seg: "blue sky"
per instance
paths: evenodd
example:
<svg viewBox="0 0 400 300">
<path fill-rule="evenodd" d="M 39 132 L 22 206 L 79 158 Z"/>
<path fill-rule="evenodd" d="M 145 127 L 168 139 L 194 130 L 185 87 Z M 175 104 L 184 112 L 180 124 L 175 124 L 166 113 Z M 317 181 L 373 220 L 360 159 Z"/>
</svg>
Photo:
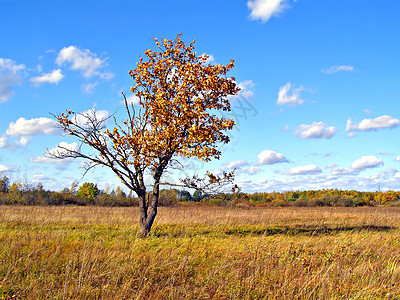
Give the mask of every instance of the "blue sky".
<svg viewBox="0 0 400 300">
<path fill-rule="evenodd" d="M 365 190 L 398 190 L 400 185 L 400 100 L 400 60 L 398 55 L 400 30 L 400 2 L 387 0 L 321 1 L 248 0 L 238 1 L 26 1 L 1 0 L 0 4 L 1 18 L 0 41 L 0 172 L 10 177 L 13 182 L 41 183 L 48 189 L 59 190 L 70 185 L 73 180 L 97 182 L 101 188 L 119 186 L 118 179 L 104 169 L 89 172 L 83 180 L 79 161 L 53 161 L 43 157 L 44 153 L 62 143 L 74 148 L 74 140 L 61 134 L 55 127 L 52 115 L 70 109 L 80 112 L 94 107 L 105 114 L 117 112 L 121 117 L 121 92 L 128 93 L 132 82 L 128 74 L 145 50 L 154 47 L 153 37 L 174 39 L 179 32 L 187 43 L 195 38 L 197 54 L 208 53 L 215 63 L 225 64 L 234 58 L 236 67 L 230 72 L 242 88 L 241 94 L 232 101 L 233 110 L 228 116 L 235 119 L 237 126 L 231 133 L 231 143 L 223 148 L 223 154 L 220 160 L 205 164 L 195 160 L 183 160 L 187 167 L 184 171 L 169 175 L 164 179 L 176 183 L 179 177 L 208 170 L 216 172 L 237 168 L 237 182 L 245 192 L 299 190 L 330 188 Z"/>
</svg>

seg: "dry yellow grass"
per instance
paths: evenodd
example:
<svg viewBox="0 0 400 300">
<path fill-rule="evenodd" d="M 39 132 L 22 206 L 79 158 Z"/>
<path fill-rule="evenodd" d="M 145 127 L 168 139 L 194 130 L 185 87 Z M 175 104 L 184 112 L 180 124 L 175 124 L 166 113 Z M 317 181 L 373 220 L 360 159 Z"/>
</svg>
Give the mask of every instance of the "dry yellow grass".
<svg viewBox="0 0 400 300">
<path fill-rule="evenodd" d="M 139 239 L 137 222 L 140 214 L 136 208 L 68 207 L 29 207 L 1 206 L 0 211 L 0 298 L 31 299 L 252 299 L 400 299 L 400 209 L 383 207 L 371 208 L 266 208 L 236 209 L 202 206 L 167 208 L 160 208 L 152 233 L 148 239 Z"/>
</svg>

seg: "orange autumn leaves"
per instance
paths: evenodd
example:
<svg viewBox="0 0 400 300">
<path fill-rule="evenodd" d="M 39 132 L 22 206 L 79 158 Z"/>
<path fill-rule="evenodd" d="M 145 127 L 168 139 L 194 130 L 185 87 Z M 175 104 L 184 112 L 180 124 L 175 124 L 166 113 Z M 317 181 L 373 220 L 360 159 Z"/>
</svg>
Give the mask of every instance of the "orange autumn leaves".
<svg viewBox="0 0 400 300">
<path fill-rule="evenodd" d="M 240 90 L 237 86 L 233 77 L 227 77 L 228 71 L 232 69 L 234 65 L 232 61 L 226 65 L 214 65 L 208 64 L 206 55 L 198 56 L 194 50 L 194 40 L 187 47 L 180 37 L 180 33 L 175 40 L 162 40 L 154 39 L 157 47 L 157 52 L 150 49 L 145 51 L 145 56 L 141 58 L 135 69 L 128 72 L 134 82 L 131 90 L 138 100 L 138 105 L 130 105 L 125 97 L 125 104 L 128 118 L 120 125 L 115 119 L 115 128 L 104 130 L 98 139 L 92 139 L 91 143 L 97 143 L 125 165 L 134 165 L 136 169 L 143 170 L 149 168 L 162 172 L 168 165 L 173 157 L 196 157 L 207 162 L 212 158 L 219 158 L 221 153 L 217 148 L 219 143 L 229 143 L 229 137 L 226 132 L 232 129 L 235 121 L 216 115 L 217 111 L 231 111 L 228 96 L 236 95 Z M 65 129 L 72 125 L 73 121 L 70 117 L 73 113 L 69 111 L 58 116 L 59 123 Z M 104 143 L 104 137 L 108 137 L 108 143 Z"/>
</svg>

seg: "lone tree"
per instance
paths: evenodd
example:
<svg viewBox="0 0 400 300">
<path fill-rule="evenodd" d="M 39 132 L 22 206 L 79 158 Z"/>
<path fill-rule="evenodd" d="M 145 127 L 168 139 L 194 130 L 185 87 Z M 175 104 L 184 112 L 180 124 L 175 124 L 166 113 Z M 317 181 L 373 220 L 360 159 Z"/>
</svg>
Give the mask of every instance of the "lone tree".
<svg viewBox="0 0 400 300">
<path fill-rule="evenodd" d="M 134 70 L 128 71 L 135 84 L 130 88 L 137 100 L 137 104 L 129 103 L 126 96 L 122 94 L 125 100 L 126 120 L 118 122 L 114 116 L 100 118 L 94 109 L 79 114 L 69 110 L 55 116 L 64 131 L 78 139 L 81 143 L 77 150 L 60 146 L 56 152 L 47 153 L 53 158 L 82 158 L 86 160 L 86 172 L 95 166 L 105 166 L 110 168 L 128 188 L 136 193 L 139 199 L 140 213 L 140 232 L 143 237 L 149 233 L 157 213 L 160 185 L 168 183 L 161 182 L 162 176 L 168 168 L 179 167 L 178 157 L 195 157 L 206 162 L 214 158 L 219 159 L 221 153 L 217 148 L 219 144 L 229 142 L 227 131 L 233 129 L 234 120 L 216 116 L 217 111 L 230 112 L 230 105 L 228 96 L 235 95 L 240 91 L 233 77 L 227 77 L 227 72 L 235 66 L 233 59 L 227 66 L 207 64 L 208 55 L 198 56 L 194 50 L 194 40 L 187 47 L 178 34 L 176 40 L 154 40 L 158 48 L 156 52 L 150 49 L 145 51 L 145 59 L 141 58 Z M 208 172 L 203 178 L 196 177 L 181 179 L 182 186 L 205 190 L 214 190 L 233 183 L 233 173 L 225 173 L 220 177 Z M 145 177 L 150 175 L 152 179 L 151 190 L 148 197 L 146 197 Z M 114 119 L 114 129 L 107 129 L 106 124 L 109 119 Z M 85 151 L 84 145 L 89 145 L 92 151 Z"/>
</svg>

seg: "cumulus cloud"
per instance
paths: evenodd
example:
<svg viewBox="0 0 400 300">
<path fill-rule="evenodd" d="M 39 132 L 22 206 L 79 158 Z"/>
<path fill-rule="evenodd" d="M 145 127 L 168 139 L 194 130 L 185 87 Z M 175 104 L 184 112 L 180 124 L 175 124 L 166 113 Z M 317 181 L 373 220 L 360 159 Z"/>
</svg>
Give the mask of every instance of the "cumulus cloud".
<svg viewBox="0 0 400 300">
<path fill-rule="evenodd" d="M 334 168 L 331 173 L 332 176 L 336 176 L 351 175 L 357 175 L 359 172 L 360 171 L 349 168 Z"/>
<path fill-rule="evenodd" d="M 257 165 L 270 165 L 278 163 L 288 162 L 288 161 L 285 156 L 281 154 L 271 150 L 264 150 L 257 156 L 259 160 L 258 159 Z"/>
<path fill-rule="evenodd" d="M 330 74 L 331 74 L 344 71 L 350 71 L 350 72 L 354 71 L 354 67 L 351 65 L 335 65 L 337 66 L 333 66 L 326 70 L 324 70 L 325 73 Z"/>
<path fill-rule="evenodd" d="M 27 136 L 38 135 L 45 134 L 43 135 L 57 134 L 61 130 L 57 126 L 57 122 L 51 119 L 43 117 L 38 118 L 34 118 L 29 120 L 21 117 L 15 122 L 11 122 L 7 130 L 6 131 L 6 135 L 11 136 Z"/>
<path fill-rule="evenodd" d="M 62 74 L 61 69 L 58 69 L 54 70 L 50 73 L 43 74 L 42 76 L 36 77 L 31 78 L 30 81 L 36 86 L 38 86 L 44 83 L 51 83 L 58 84 L 65 76 Z"/>
<path fill-rule="evenodd" d="M 351 169 L 356 170 L 364 170 L 368 168 L 374 168 L 383 165 L 383 163 L 382 159 L 379 159 L 374 156 L 362 156 L 361 158 L 353 162 L 351 166 Z"/>
<path fill-rule="evenodd" d="M 4 165 L 0 165 L 0 173 L 8 171 L 12 170 L 10 169 L 12 168 Z"/>
<path fill-rule="evenodd" d="M 13 141 L 9 142 L 7 136 L 3 135 L 4 136 L 0 136 L 0 148 L 2 148 L 8 150 L 14 150 L 16 147 L 21 146 L 25 146 L 31 141 L 31 137 L 27 136 L 22 136 L 17 140 L 14 139 Z"/>
<path fill-rule="evenodd" d="M 400 156 L 397 156 L 396 161 L 400 161 Z"/>
<path fill-rule="evenodd" d="M 400 121 L 388 115 L 384 115 L 373 119 L 366 119 L 362 120 L 359 124 L 353 123 L 351 119 L 347 119 L 346 131 L 368 131 L 386 128 L 393 128 L 399 126 Z"/>
<path fill-rule="evenodd" d="M 384 165 L 383 160 L 379 159 L 374 156 L 362 156 L 361 158 L 354 161 L 350 167 L 351 168 L 334 168 L 332 171 L 331 175 L 335 176 L 352 175 L 356 175 L 360 173 L 362 171 L 369 168 L 374 168 Z"/>
<path fill-rule="evenodd" d="M 227 167 L 230 169 L 238 168 L 240 167 L 249 165 L 249 163 L 247 161 L 243 160 L 241 161 L 234 161 L 227 164 Z"/>
<path fill-rule="evenodd" d="M 32 139 L 31 137 L 27 136 L 22 136 L 17 143 L 18 144 L 22 146 L 26 146 Z"/>
<path fill-rule="evenodd" d="M 75 123 L 82 127 L 92 126 L 91 125 L 91 121 L 90 123 L 89 119 L 95 119 L 99 121 L 103 121 L 106 122 L 106 120 L 110 117 L 110 113 L 108 111 L 104 110 L 96 110 L 92 108 L 88 110 L 78 114 L 76 114 L 70 119 Z"/>
<path fill-rule="evenodd" d="M 239 95 L 245 99 L 247 99 L 253 96 L 254 94 L 253 87 L 254 89 L 254 84 L 252 80 L 244 80 L 246 81 L 241 81 L 238 85 L 239 88 L 241 88 Z"/>
<path fill-rule="evenodd" d="M 80 70 L 85 78 L 89 78 L 95 75 L 97 75 L 104 79 L 111 79 L 113 76 L 113 74 L 105 72 L 100 72 L 99 69 L 102 69 L 105 65 L 107 59 L 102 59 L 98 58 L 96 54 L 91 52 L 87 49 L 80 49 L 75 46 L 68 46 L 61 49 L 56 59 L 56 63 L 61 66 L 66 63 L 70 63 L 70 68 L 73 70 Z"/>
<path fill-rule="evenodd" d="M 14 60 L 8 59 L 0 58 L 0 103 L 9 101 L 15 94 L 13 87 L 17 85 L 21 84 L 22 78 L 21 72 L 26 68 L 23 64 L 17 64 Z"/>
<path fill-rule="evenodd" d="M 304 101 L 300 96 L 300 92 L 304 90 L 305 90 L 305 88 L 301 86 L 297 88 L 294 88 L 290 82 L 285 85 L 280 87 L 279 93 L 278 94 L 278 98 L 276 103 L 279 105 L 288 105 L 295 106 L 300 105 L 304 103 Z"/>
<path fill-rule="evenodd" d="M 69 144 L 65 142 L 61 142 L 54 148 L 47 151 L 48 156 L 31 157 L 30 160 L 31 162 L 40 163 L 64 164 L 68 163 L 72 160 L 68 159 L 60 159 L 52 158 L 51 155 L 56 154 L 61 155 L 66 154 L 70 151 L 77 151 L 79 148 L 78 144 L 74 142 Z"/>
<path fill-rule="evenodd" d="M 233 100 L 245 99 L 246 100 L 253 96 L 254 94 L 254 90 L 253 92 L 254 86 L 254 84 L 252 80 L 245 80 L 235 84 L 241 89 L 237 95 L 233 96 L 228 96 L 228 99 Z"/>
<path fill-rule="evenodd" d="M 323 122 L 319 122 L 317 123 L 315 122 L 309 125 L 304 124 L 300 125 L 295 129 L 294 134 L 295 135 L 299 136 L 304 139 L 329 139 L 335 135 L 337 129 L 335 127 L 331 126 L 330 127 L 326 126 Z"/>
<path fill-rule="evenodd" d="M 136 95 L 133 94 L 127 97 L 126 98 L 128 104 L 131 105 L 133 104 L 134 105 L 138 104 L 140 100 Z M 121 102 L 124 103 L 124 100 Z"/>
<path fill-rule="evenodd" d="M 287 170 L 286 174 L 289 175 L 311 175 L 321 173 L 322 170 L 318 167 L 315 165 L 307 165 L 305 166 L 301 166 L 292 168 L 288 170 Z"/>
<path fill-rule="evenodd" d="M 254 175 L 260 172 L 261 169 L 258 167 L 251 167 L 247 168 L 242 168 L 236 173 L 240 174 L 244 173 L 242 174 Z"/>
<path fill-rule="evenodd" d="M 289 5 L 286 0 L 249 0 L 247 3 L 248 8 L 251 10 L 250 17 L 253 20 L 260 20 L 264 23 L 268 21 L 272 16 L 279 16 L 283 11 L 289 7 Z"/>
<path fill-rule="evenodd" d="M 12 144 L 8 142 L 8 140 L 6 136 L 0 136 L 0 148 L 7 149 L 12 149 L 14 148 L 14 144 L 13 146 Z"/>
<path fill-rule="evenodd" d="M 325 167 L 328 168 L 335 168 L 337 165 L 334 163 L 330 164 L 329 164 Z"/>
</svg>

